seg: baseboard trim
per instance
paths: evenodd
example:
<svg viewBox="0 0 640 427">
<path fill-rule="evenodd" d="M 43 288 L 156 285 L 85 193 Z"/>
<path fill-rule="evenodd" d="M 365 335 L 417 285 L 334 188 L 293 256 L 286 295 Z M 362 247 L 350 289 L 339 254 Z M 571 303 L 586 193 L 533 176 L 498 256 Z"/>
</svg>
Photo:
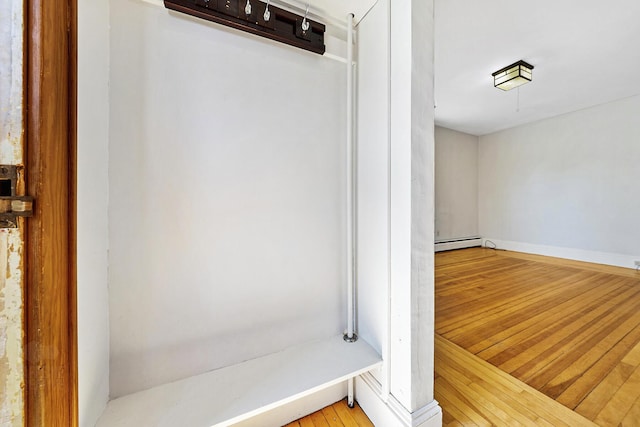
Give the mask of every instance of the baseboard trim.
<svg viewBox="0 0 640 427">
<path fill-rule="evenodd" d="M 478 247 L 482 245 L 482 239 L 479 237 L 471 237 L 469 238 L 455 239 L 439 241 L 436 241 L 434 247 L 436 252 L 458 249 L 474 247 Z"/>
<path fill-rule="evenodd" d="M 492 247 L 494 243 L 497 249 L 501 249 L 527 253 L 554 257 L 594 263 L 636 269 L 634 261 L 640 259 L 640 255 L 638 256 L 592 251 L 570 248 L 541 245 L 490 238 L 482 238 L 482 246 Z M 486 242 L 487 241 L 491 242 L 487 246 Z"/>
<path fill-rule="evenodd" d="M 437 401 L 434 400 L 427 405 L 411 413 L 396 399 L 391 395 L 384 399 L 381 392 L 381 386 L 377 381 L 369 372 L 360 376 L 356 380 L 356 397 L 360 405 L 375 426 L 394 427 L 441 427 L 442 421 L 442 411 Z"/>
</svg>

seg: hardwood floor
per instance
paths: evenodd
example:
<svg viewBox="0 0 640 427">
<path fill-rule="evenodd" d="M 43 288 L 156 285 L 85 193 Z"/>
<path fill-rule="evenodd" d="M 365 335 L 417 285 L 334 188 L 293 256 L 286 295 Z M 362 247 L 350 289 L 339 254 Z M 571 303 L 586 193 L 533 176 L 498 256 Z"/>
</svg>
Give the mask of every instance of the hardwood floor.
<svg viewBox="0 0 640 427">
<path fill-rule="evenodd" d="M 632 270 L 511 252 L 476 248 L 436 254 L 436 350 L 436 396 L 443 406 L 446 421 L 451 424 L 470 422 L 469 414 L 463 413 L 465 419 L 456 418 L 463 411 L 453 402 L 464 403 L 463 408 L 478 407 L 477 398 L 525 396 L 527 404 L 511 413 L 494 400 L 485 401 L 499 409 L 492 414 L 515 417 L 508 422 L 487 418 L 476 410 L 474 422 L 479 425 L 558 424 L 545 416 L 542 407 L 530 406 L 531 390 L 524 394 L 503 386 L 485 396 L 490 379 L 480 375 L 466 381 L 458 375 L 462 366 L 447 357 L 454 344 L 514 377 L 559 403 L 601 426 L 640 425 L 640 273 Z M 453 392 L 460 393 L 460 388 L 475 391 L 475 395 L 463 398 Z M 588 425 L 586 420 L 581 418 L 581 423 L 568 425 Z"/>
<path fill-rule="evenodd" d="M 357 403 L 354 408 L 349 408 L 345 399 L 333 404 L 305 417 L 286 425 L 285 427 L 375 427 Z"/>
<path fill-rule="evenodd" d="M 596 426 L 592 422 L 553 400 L 524 383 L 438 335 L 435 344 L 435 397 L 443 409 L 443 425 L 477 425 L 481 426 L 502 425 L 509 426 L 522 425 L 571 426 Z"/>
</svg>

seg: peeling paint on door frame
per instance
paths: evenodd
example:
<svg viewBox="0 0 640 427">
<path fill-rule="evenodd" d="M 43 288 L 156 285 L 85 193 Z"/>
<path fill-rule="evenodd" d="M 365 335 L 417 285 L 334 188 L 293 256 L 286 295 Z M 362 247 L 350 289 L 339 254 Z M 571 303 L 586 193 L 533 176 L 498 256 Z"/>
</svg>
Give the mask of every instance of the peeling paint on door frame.
<svg viewBox="0 0 640 427">
<path fill-rule="evenodd" d="M 24 414 L 24 292 L 23 274 L 24 221 L 20 220 L 19 229 L 0 230 L 0 426 L 23 426 L 25 421 Z M 23 76 L 24 38 L 24 13 L 22 0 L 11 0 L 0 3 L 0 164 L 23 165 L 24 118 L 23 113 L 24 97 Z M 19 191 L 24 191 L 24 181 L 21 180 Z"/>
</svg>

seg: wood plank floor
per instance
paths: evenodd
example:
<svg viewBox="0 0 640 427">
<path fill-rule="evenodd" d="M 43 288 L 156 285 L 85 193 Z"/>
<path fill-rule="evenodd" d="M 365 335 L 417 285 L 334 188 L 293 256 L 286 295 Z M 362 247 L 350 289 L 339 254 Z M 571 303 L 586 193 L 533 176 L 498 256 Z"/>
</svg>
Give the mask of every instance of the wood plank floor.
<svg viewBox="0 0 640 427">
<path fill-rule="evenodd" d="M 566 426 L 597 426 L 590 421 L 512 376 L 436 334 L 435 345 L 435 397 L 443 409 L 443 425 L 514 426 L 523 425 Z"/>
<path fill-rule="evenodd" d="M 448 365 L 448 359 L 442 349 L 448 344 L 458 346 L 600 426 L 640 426 L 640 273 L 632 270 L 511 252 L 475 248 L 436 254 L 436 352 L 436 394 L 442 401 L 446 421 L 454 425 L 467 422 L 452 416 L 460 408 L 447 410 L 447 405 L 452 400 L 462 401 L 460 397 L 451 394 L 455 387 L 484 387 L 476 382 L 467 383 L 452 378 L 457 369 Z M 532 408 L 504 425 L 555 423 Z M 478 418 L 476 424 L 501 425 L 494 421 Z M 541 418 L 532 420 L 534 414 Z M 500 414 L 506 417 L 504 408 Z M 498 403 L 489 402 L 499 408 Z"/>
<path fill-rule="evenodd" d="M 356 401 L 355 408 L 349 408 L 345 399 L 344 399 L 314 413 L 286 425 L 285 427 L 375 427 L 369 419 Z"/>
</svg>

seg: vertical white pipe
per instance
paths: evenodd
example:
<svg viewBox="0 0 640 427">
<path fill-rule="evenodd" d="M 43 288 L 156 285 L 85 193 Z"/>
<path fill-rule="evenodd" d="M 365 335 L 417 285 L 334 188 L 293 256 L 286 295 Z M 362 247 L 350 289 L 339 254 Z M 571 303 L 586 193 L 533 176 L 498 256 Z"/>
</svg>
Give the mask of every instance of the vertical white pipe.
<svg viewBox="0 0 640 427">
<path fill-rule="evenodd" d="M 348 385 L 348 392 L 347 401 L 349 408 L 354 408 L 354 378 L 350 378 L 349 377 L 347 387 Z"/>
<path fill-rule="evenodd" d="M 354 248 L 354 201 L 353 176 L 354 172 L 353 157 L 353 22 L 354 14 L 347 14 L 347 99 L 346 103 L 347 115 L 346 120 L 347 134 L 346 155 L 347 167 L 346 171 L 347 177 L 347 266 L 347 337 L 350 340 L 354 338 L 354 260 L 355 253 Z"/>
<path fill-rule="evenodd" d="M 354 163 L 353 124 L 354 120 L 353 113 L 354 107 L 353 94 L 354 88 L 353 65 L 353 24 L 354 14 L 347 14 L 347 98 L 346 102 L 347 114 L 346 120 L 347 136 L 347 151 L 346 155 L 347 167 L 347 270 L 348 277 L 347 280 L 347 339 L 350 341 L 354 340 L 355 318 L 355 307 L 354 300 L 355 288 L 354 284 L 355 280 L 355 222 L 354 178 L 355 170 Z M 354 408 L 354 378 L 349 378 L 347 386 L 348 390 L 347 403 L 350 408 Z"/>
</svg>

